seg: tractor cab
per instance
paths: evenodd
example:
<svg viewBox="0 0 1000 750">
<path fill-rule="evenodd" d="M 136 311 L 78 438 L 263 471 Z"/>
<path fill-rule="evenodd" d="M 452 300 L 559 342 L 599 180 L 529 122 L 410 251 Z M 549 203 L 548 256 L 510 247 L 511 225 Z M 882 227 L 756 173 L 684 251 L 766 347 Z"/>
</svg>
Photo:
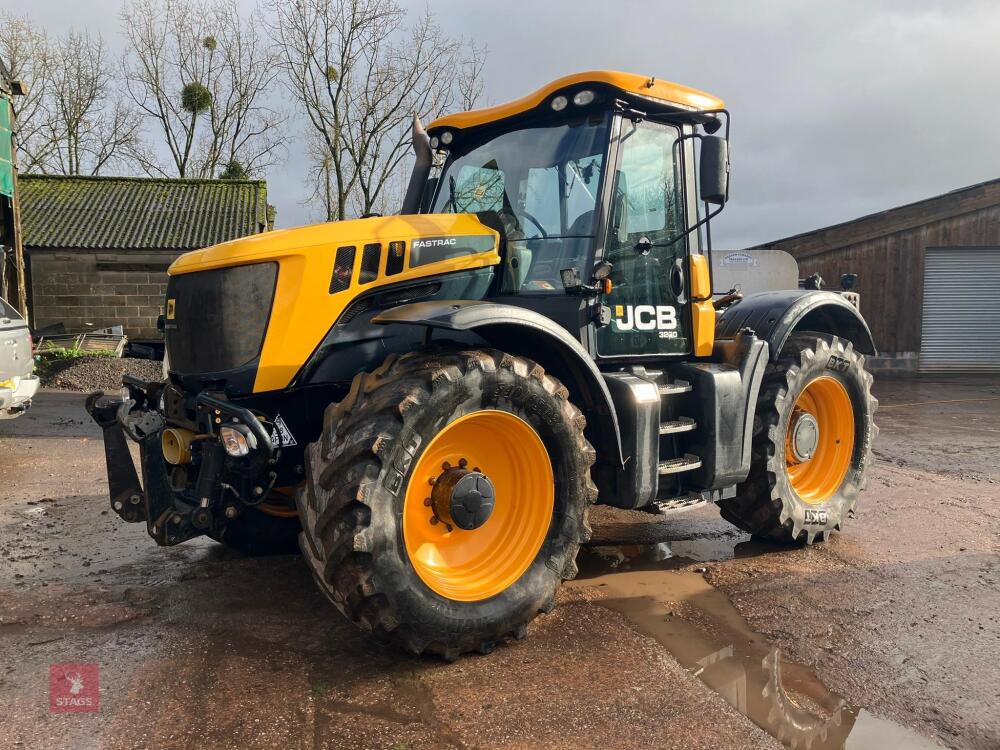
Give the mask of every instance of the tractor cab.
<svg viewBox="0 0 1000 750">
<path fill-rule="evenodd" d="M 426 136 L 417 129 L 414 140 L 419 155 L 412 201 L 420 184 L 419 211 L 429 214 L 473 213 L 499 230 L 504 239 L 498 296 L 522 298 L 510 302 L 543 311 L 573 330 L 579 319 L 580 298 L 602 293 L 603 304 L 584 320 L 597 323 L 591 354 L 603 359 L 710 353 L 711 311 L 705 307 L 701 313 L 702 347 L 697 348 L 693 319 L 710 296 L 709 265 L 700 257 L 708 251 L 701 229 L 707 224 L 707 206 L 725 202 L 728 167 L 726 139 L 712 136 L 729 119 L 719 99 L 675 84 L 631 74 L 596 72 L 561 79 L 519 102 L 433 121 Z M 699 159 L 716 167 L 699 185 L 695 176 Z"/>
</svg>

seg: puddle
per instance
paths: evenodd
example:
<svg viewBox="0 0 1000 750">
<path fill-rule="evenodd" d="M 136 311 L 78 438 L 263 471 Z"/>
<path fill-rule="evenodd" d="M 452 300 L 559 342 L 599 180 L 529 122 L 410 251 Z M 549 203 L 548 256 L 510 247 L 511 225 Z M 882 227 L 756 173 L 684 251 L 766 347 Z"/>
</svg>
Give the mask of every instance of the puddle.
<svg viewBox="0 0 1000 750">
<path fill-rule="evenodd" d="M 903 726 L 875 716 L 863 708 L 852 705 L 825 686 L 810 668 L 782 659 L 777 649 L 758 633 L 754 633 L 730 601 L 694 570 L 680 568 L 690 563 L 766 552 L 774 548 L 749 542 L 716 549 L 704 539 L 655 544 L 595 547 L 584 550 L 580 557 L 580 574 L 575 585 L 599 587 L 608 597 L 597 602 L 626 616 L 637 630 L 661 643 L 685 668 L 752 721 L 790 748 L 809 750 L 882 750 L 888 747 L 928 750 L 941 747 Z"/>
</svg>

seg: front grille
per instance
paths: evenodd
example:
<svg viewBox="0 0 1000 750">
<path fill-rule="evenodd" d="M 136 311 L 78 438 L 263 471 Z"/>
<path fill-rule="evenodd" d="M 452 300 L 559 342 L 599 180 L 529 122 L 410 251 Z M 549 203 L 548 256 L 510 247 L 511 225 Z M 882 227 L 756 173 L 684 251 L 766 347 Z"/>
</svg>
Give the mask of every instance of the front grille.
<svg viewBox="0 0 1000 750">
<path fill-rule="evenodd" d="M 274 294 L 279 264 L 270 262 L 185 274 L 169 277 L 167 289 L 166 349 L 172 371 L 184 374 L 213 373 L 233 370 L 251 363 L 259 354 L 263 342 Z"/>
</svg>

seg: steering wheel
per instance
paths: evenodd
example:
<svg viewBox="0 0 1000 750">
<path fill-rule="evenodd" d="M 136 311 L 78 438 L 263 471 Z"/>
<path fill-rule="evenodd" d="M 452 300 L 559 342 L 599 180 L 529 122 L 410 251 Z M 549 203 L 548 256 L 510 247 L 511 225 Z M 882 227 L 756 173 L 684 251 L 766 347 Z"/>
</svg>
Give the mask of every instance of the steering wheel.
<svg viewBox="0 0 1000 750">
<path fill-rule="evenodd" d="M 540 233 L 540 238 L 547 239 L 548 235 L 543 226 L 536 217 L 535 217 L 530 213 L 522 209 L 522 210 L 513 210 L 514 217 L 520 219 L 522 217 L 529 220 L 537 228 Z M 528 238 L 531 239 L 538 239 L 536 238 Z"/>
</svg>

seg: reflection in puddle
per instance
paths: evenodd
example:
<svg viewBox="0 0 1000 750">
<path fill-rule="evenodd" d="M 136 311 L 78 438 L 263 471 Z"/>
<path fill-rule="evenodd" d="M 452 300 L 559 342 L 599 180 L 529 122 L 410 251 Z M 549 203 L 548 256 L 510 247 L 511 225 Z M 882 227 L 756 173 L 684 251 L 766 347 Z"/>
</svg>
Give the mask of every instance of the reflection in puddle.
<svg viewBox="0 0 1000 750">
<path fill-rule="evenodd" d="M 597 603 L 623 613 L 640 632 L 657 640 L 686 668 L 733 706 L 788 747 L 807 750 L 861 750 L 896 747 L 917 750 L 940 747 L 902 726 L 874 716 L 865 710 L 848 704 L 843 698 L 829 690 L 807 666 L 781 660 L 778 650 L 751 629 L 729 600 L 695 571 L 677 569 L 686 562 L 710 559 L 700 541 L 590 548 L 581 553 L 579 586 L 597 586 L 608 596 Z M 749 542 L 730 547 L 728 557 L 760 553 L 772 548 Z"/>
</svg>

